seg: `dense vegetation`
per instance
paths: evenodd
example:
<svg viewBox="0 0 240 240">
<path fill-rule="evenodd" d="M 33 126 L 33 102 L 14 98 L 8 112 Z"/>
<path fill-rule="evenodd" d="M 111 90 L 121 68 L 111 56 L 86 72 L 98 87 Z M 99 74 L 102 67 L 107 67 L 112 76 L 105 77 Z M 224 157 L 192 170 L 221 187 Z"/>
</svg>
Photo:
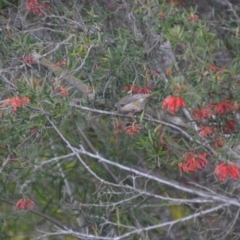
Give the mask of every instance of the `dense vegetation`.
<svg viewBox="0 0 240 240">
<path fill-rule="evenodd" d="M 0 55 L 1 102 L 0 119 L 1 123 L 0 146 L 0 201 L 1 215 L 0 239 L 27 239 L 152 239 L 185 239 L 240 239 L 239 218 L 240 147 L 239 142 L 240 116 L 240 4 L 238 0 L 131 0 L 95 0 L 54 0 L 50 1 L 38 0 L 0 1 L 1 44 Z"/>
</svg>

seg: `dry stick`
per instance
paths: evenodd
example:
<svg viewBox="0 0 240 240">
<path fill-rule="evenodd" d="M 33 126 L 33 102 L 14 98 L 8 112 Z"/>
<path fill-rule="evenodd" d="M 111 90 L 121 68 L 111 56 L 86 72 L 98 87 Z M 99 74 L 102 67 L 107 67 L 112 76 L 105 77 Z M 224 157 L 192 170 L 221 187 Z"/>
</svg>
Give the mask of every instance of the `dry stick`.
<svg viewBox="0 0 240 240">
<path fill-rule="evenodd" d="M 172 187 L 181 191 L 196 195 L 207 199 L 211 199 L 216 201 L 225 203 L 240 207 L 240 201 L 236 200 L 220 195 L 216 193 L 210 193 L 196 189 L 184 186 L 176 182 L 167 180 L 168 179 L 161 178 L 157 176 L 151 175 L 145 172 L 120 164 L 116 162 L 114 162 L 102 157 L 98 154 L 96 154 L 96 155 L 86 151 L 83 147 L 82 145 L 80 149 L 74 150 L 72 151 L 76 152 L 76 156 L 78 156 L 78 154 L 83 154 L 98 160 L 100 162 L 105 162 L 106 164 L 114 166 L 118 168 L 145 178 L 148 179 L 152 180 L 160 184 L 163 184 Z M 54 129 L 60 134 L 61 138 L 63 137 L 60 131 L 54 126 Z M 66 141 L 64 138 L 62 140 Z"/>
<path fill-rule="evenodd" d="M 99 153 L 97 151 L 86 136 L 80 127 L 77 128 L 81 135 L 83 139 L 94 154 L 95 154 Z M 101 163 L 104 168 L 106 171 L 107 172 L 111 175 L 112 179 L 116 182 L 114 183 L 118 183 L 118 179 L 116 177 L 110 170 L 107 164 L 102 162 L 103 163 Z"/>
<path fill-rule="evenodd" d="M 52 126 L 62 139 L 73 152 L 75 152 L 74 148 L 72 147 L 68 141 L 64 138 L 62 134 L 59 130 L 49 118 L 47 115 L 46 117 L 51 124 Z M 84 165 L 88 171 L 96 177 L 96 179 L 100 180 L 102 184 L 102 180 L 100 179 L 99 178 L 85 163 Z M 133 218 L 136 225 L 139 226 L 140 226 L 140 224 L 138 220 L 134 214 L 132 212 L 132 218 Z M 139 232 L 139 234 L 144 240 L 145 238 L 145 236 L 143 232 Z M 82 163 L 83 163 L 83 161 L 78 154 L 75 154 Z M 113 178 L 116 182 L 116 184 L 118 184 L 118 181 L 115 177 Z M 100 161 L 101 163 L 105 163 L 103 164 L 106 165 L 108 164 L 106 164 L 106 163 Z M 97 153 L 93 155 L 98 155 L 98 153 Z M 125 191 L 124 187 L 123 189 L 122 187 L 123 191 Z M 107 166 L 107 168 L 108 170 L 108 166 Z M 118 186 L 120 185 L 118 185 L 116 185 Z M 112 176 L 112 173 L 111 174 Z"/>
<path fill-rule="evenodd" d="M 165 223 L 157 225 L 145 227 L 145 228 L 141 227 L 136 230 L 127 233 L 120 236 L 113 238 L 116 239 L 124 239 L 129 236 L 134 234 L 138 234 L 142 235 L 145 231 L 149 231 L 157 228 L 166 226 L 170 225 L 171 226 L 179 222 L 181 222 L 186 221 L 211 212 L 215 211 L 224 207 L 232 204 L 236 206 L 240 206 L 238 201 L 235 201 L 231 199 L 215 194 L 210 194 L 203 191 L 198 191 L 197 189 L 193 189 L 187 188 L 178 184 L 164 180 L 136 170 L 108 160 L 101 157 L 97 154 L 98 155 L 95 155 L 85 151 L 82 146 L 81 152 L 91 157 L 96 158 L 101 162 L 105 162 L 106 163 L 134 173 L 148 178 L 175 188 L 180 189 L 186 192 L 193 193 L 202 197 L 206 197 L 217 201 L 224 202 L 221 205 L 211 209 L 197 213 L 196 213 L 185 218 L 182 218 L 178 220 Z M 67 143 L 71 150 L 75 151 L 71 146 L 69 143 L 63 136 L 59 130 L 51 121 L 47 116 L 48 120 L 56 131 L 59 134 L 63 141 Z M 78 153 L 76 156 L 79 157 Z"/>
<path fill-rule="evenodd" d="M 175 198 L 165 197 L 161 196 L 163 195 L 158 195 L 154 194 L 135 188 L 128 185 L 123 185 L 125 186 L 118 184 L 119 185 L 114 184 L 114 185 L 109 182 L 99 179 L 98 180 L 107 185 L 109 185 L 117 187 L 123 187 L 132 191 L 136 191 L 138 193 L 142 195 L 147 195 L 145 196 L 153 197 L 157 199 L 170 201 L 179 203 L 211 203 L 215 201 L 211 200 L 205 200 L 200 198 L 184 199 Z M 55 157 L 51 159 L 41 162 L 41 164 L 35 167 L 35 171 L 40 168 L 44 165 L 54 162 L 72 157 L 79 153 L 83 152 L 76 149 L 72 153 L 60 156 L 61 157 Z M 82 206 L 86 206 L 88 205 L 84 204 L 81 203 Z M 90 204 L 92 205 L 90 206 L 100 206 L 98 205 Z M 112 206 L 109 203 L 107 206 Z M 198 187 L 200 187 L 198 185 L 194 184 L 195 185 Z M 112 204 L 112 205 L 116 205 L 117 204 Z M 210 190 L 208 189 L 207 189 L 208 191 Z M 105 205 L 100 205 L 103 206 Z"/>
<path fill-rule="evenodd" d="M 231 205 L 240 206 L 239 202 L 217 194 L 210 194 L 203 191 L 200 191 L 196 189 L 193 189 L 182 186 L 176 183 L 153 176 L 139 171 L 125 166 L 115 162 L 113 162 L 102 157 L 98 154 L 95 155 L 85 151 L 85 150 L 82 146 L 80 152 L 83 154 L 90 156 L 90 157 L 98 159 L 99 162 L 104 162 L 107 164 L 115 166 L 123 170 L 134 173 L 140 176 L 145 177 L 149 179 L 155 180 L 156 182 L 164 184 L 186 192 L 195 194 L 202 197 L 206 197 L 208 199 L 212 199 L 218 201 L 225 203 L 221 205 L 216 208 L 221 208 L 225 206 Z M 138 234 L 142 235 L 144 231 L 148 231 L 155 228 L 165 226 L 165 224 L 161 224 L 161 225 L 152 226 L 144 228 L 139 228 L 135 231 L 130 232 L 123 235 L 113 239 L 122 239 L 133 234 Z M 73 152 L 75 152 L 74 148 L 70 145 L 68 141 L 65 139 L 60 131 L 49 118 L 50 117 L 46 116 L 48 120 L 51 124 L 52 126 L 62 139 Z M 180 222 L 184 220 L 188 220 L 204 213 L 208 213 L 209 211 L 204 212 L 203 210 L 203 212 L 192 215 L 188 217 L 184 218 L 181 219 L 176 222 L 170 222 L 172 225 L 180 221 Z M 79 154 L 77 153 L 76 152 L 76 157 L 80 158 Z"/>
<path fill-rule="evenodd" d="M 84 133 L 81 129 L 81 128 L 78 127 L 78 129 L 84 140 L 88 146 L 94 154 L 98 154 L 97 150 L 94 147 Z M 116 184 L 117 183 L 119 182 L 117 178 L 111 171 L 108 166 L 105 162 L 100 162 L 104 168 L 106 172 L 108 172 Z M 136 226 L 139 228 L 141 228 L 141 225 L 134 213 L 132 209 L 131 208 L 130 214 L 132 217 L 134 221 Z M 143 234 L 142 232 L 138 234 L 144 239 L 145 237 L 144 233 Z M 123 188 L 121 188 L 124 193 L 125 191 L 125 189 Z"/>
</svg>

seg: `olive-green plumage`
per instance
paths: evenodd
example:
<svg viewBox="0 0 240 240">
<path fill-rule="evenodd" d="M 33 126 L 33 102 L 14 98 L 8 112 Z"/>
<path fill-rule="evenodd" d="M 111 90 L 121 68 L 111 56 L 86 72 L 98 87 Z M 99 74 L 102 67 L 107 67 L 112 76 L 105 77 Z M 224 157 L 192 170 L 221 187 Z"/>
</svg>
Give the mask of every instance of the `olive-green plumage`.
<svg viewBox="0 0 240 240">
<path fill-rule="evenodd" d="M 122 98 L 115 104 L 115 108 L 116 107 L 118 112 L 121 113 L 127 114 L 128 113 L 133 113 L 140 112 L 145 109 L 144 108 L 148 98 L 154 94 L 132 94 L 134 95 L 129 95 Z"/>
</svg>

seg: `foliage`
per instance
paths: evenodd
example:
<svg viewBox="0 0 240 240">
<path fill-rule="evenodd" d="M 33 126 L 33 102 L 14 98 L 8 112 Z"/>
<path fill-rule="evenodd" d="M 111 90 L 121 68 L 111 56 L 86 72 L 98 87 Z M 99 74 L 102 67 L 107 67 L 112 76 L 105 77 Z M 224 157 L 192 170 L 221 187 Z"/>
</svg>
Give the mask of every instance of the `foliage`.
<svg viewBox="0 0 240 240">
<path fill-rule="evenodd" d="M 192 239 L 193 234 L 198 239 L 239 239 L 238 218 L 240 205 L 238 200 L 240 172 L 239 157 L 239 89 L 240 75 L 239 51 L 240 47 L 239 34 L 240 19 L 239 4 L 228 0 L 226 6 L 220 1 L 203 2 L 199 1 L 155 0 L 115 1 L 109 0 L 87 1 L 62 1 L 27 0 L 21 4 L 10 5 L 8 1 L 1 2 L 1 61 L 0 164 L 1 219 L 0 237 L 5 239 Z"/>
</svg>

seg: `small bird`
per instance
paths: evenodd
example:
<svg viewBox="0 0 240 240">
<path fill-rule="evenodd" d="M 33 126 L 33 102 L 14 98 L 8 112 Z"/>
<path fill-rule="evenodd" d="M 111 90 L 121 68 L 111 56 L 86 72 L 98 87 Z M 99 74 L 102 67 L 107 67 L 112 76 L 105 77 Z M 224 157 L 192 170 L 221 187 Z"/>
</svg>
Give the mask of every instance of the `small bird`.
<svg viewBox="0 0 240 240">
<path fill-rule="evenodd" d="M 154 94 L 134 94 L 132 95 L 128 95 L 120 99 L 115 105 L 116 108 L 119 113 L 127 114 L 130 113 L 135 113 L 143 111 L 148 98 Z"/>
</svg>

